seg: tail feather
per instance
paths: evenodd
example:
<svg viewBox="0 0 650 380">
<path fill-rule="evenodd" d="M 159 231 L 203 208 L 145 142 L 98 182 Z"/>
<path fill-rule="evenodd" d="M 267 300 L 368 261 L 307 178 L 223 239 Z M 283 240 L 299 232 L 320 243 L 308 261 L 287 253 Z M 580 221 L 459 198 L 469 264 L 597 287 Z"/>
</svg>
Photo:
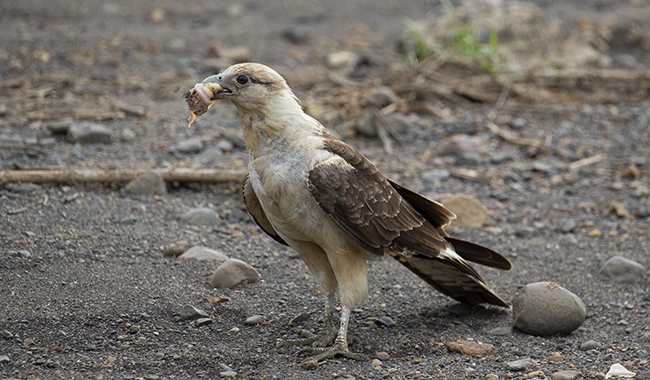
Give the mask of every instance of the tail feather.
<svg viewBox="0 0 650 380">
<path fill-rule="evenodd" d="M 508 270 L 512 269 L 512 265 L 509 260 L 497 252 L 493 250 L 477 244 L 462 240 L 449 237 L 446 237 L 445 240 L 452 244 L 456 252 L 463 258 L 470 261 L 487 266 L 503 270 Z"/>
<path fill-rule="evenodd" d="M 427 257 L 419 255 L 407 257 L 391 251 L 387 251 L 391 256 L 438 291 L 458 301 L 472 305 L 481 304 L 490 304 L 507 308 L 510 306 L 506 302 L 491 290 L 487 286 L 484 282 L 466 273 L 438 258 Z"/>
</svg>

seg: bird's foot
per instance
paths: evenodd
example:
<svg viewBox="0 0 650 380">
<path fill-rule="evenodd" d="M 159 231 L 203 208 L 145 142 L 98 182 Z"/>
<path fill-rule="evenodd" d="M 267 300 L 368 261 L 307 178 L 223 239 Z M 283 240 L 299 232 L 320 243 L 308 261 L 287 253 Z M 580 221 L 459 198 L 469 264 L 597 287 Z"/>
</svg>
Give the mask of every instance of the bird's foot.
<svg viewBox="0 0 650 380">
<path fill-rule="evenodd" d="M 355 360 L 366 360 L 365 356 L 361 354 L 352 352 L 348 349 L 347 344 L 344 344 L 337 341 L 332 347 L 316 347 L 306 348 L 301 351 L 301 353 L 307 353 L 315 355 L 302 363 L 301 366 L 304 369 L 311 369 L 315 368 L 324 360 L 333 358 L 338 355 Z"/>
<path fill-rule="evenodd" d="M 304 338 L 300 339 L 280 340 L 276 343 L 276 347 L 299 346 L 311 345 L 313 347 L 326 347 L 332 345 L 335 340 L 337 335 L 337 331 L 332 328 L 324 328 L 319 334 L 315 334 L 307 330 L 301 329 L 299 332 L 302 337 Z"/>
</svg>

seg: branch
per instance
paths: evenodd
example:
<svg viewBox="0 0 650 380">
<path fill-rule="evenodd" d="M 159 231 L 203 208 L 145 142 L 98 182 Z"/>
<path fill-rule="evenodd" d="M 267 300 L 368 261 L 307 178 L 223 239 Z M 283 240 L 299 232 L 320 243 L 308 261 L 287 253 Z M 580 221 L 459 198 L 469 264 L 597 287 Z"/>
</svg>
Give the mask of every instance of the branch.
<svg viewBox="0 0 650 380">
<path fill-rule="evenodd" d="M 0 183 L 9 182 L 18 182 L 41 183 L 54 182 L 58 183 L 79 182 L 128 182 L 134 179 L 138 176 L 147 172 L 152 171 L 159 173 L 166 181 L 175 182 L 200 182 L 213 183 L 235 181 L 242 181 L 248 172 L 244 170 L 210 169 L 198 169 L 174 168 L 172 169 L 136 170 L 112 170 L 90 169 L 44 170 L 14 170 L 0 171 Z"/>
</svg>

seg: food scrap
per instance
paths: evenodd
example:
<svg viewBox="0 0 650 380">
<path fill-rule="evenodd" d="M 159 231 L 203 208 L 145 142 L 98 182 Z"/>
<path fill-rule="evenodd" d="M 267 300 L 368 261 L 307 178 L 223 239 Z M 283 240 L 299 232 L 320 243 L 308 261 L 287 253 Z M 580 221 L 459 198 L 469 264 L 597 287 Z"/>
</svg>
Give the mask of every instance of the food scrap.
<svg viewBox="0 0 650 380">
<path fill-rule="evenodd" d="M 212 100 L 215 94 L 221 90 L 221 86 L 215 83 L 208 83 L 206 84 L 200 83 L 195 85 L 193 89 L 190 90 L 185 94 L 185 98 L 190 110 L 188 129 L 196 119 L 207 112 L 218 100 Z"/>
</svg>

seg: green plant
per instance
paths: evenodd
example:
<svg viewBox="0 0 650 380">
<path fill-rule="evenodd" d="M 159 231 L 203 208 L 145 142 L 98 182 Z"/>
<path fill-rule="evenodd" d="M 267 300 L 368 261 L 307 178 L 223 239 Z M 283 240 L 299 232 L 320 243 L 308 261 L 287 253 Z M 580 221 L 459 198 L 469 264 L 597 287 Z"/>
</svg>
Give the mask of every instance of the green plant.
<svg viewBox="0 0 650 380">
<path fill-rule="evenodd" d="M 498 49 L 498 33 L 494 30 L 490 30 L 488 43 L 486 44 L 480 42 L 479 38 L 474 31 L 472 25 L 468 23 L 460 23 L 457 18 L 455 11 L 449 0 L 440 0 L 450 19 L 450 29 L 447 35 L 446 43 L 444 47 L 437 44 L 429 45 L 425 43 L 421 32 L 413 21 L 409 19 L 404 20 L 414 41 L 415 47 L 414 51 L 407 53 L 407 60 L 412 67 L 416 68 L 436 56 L 442 57 L 455 55 L 468 58 L 476 62 L 490 75 L 497 75 L 502 69 L 499 58 Z"/>
</svg>

